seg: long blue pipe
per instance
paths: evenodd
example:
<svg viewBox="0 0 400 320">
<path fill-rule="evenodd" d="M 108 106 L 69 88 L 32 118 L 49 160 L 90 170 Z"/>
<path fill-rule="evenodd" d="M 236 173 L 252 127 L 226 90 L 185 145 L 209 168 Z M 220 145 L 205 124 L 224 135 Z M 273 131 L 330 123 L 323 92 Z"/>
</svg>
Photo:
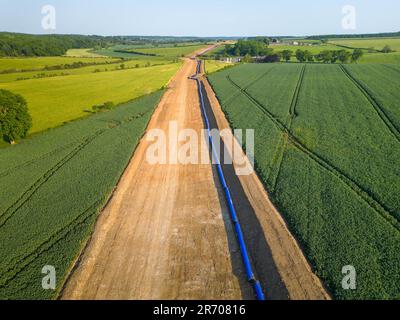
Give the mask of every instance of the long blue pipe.
<svg viewBox="0 0 400 320">
<path fill-rule="evenodd" d="M 201 61 L 198 61 L 196 72 L 196 74 L 190 78 L 197 81 L 198 87 L 202 112 L 206 124 L 206 128 L 208 133 L 208 137 L 212 150 L 213 157 L 214 157 L 216 162 L 219 178 L 225 194 L 225 196 L 231 216 L 232 221 L 233 221 L 240 248 L 242 258 L 246 271 L 247 279 L 253 286 L 256 296 L 258 300 L 266 300 L 260 283 L 255 277 L 248 254 L 243 234 L 232 199 L 230 191 L 227 185 L 226 180 L 222 168 L 211 133 L 210 125 L 208 117 L 206 112 L 202 90 L 202 83 L 196 76 L 200 74 L 201 70 Z"/>
</svg>

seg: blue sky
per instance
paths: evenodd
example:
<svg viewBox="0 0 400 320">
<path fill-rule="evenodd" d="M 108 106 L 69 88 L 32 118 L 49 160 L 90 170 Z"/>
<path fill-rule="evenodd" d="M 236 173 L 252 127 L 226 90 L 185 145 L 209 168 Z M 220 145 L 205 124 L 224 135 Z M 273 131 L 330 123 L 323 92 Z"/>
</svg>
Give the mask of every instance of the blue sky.
<svg viewBox="0 0 400 320">
<path fill-rule="evenodd" d="M 400 31 L 400 0 L 288 0 L 284 1 L 256 0 L 239 1 L 233 0 L 203 0 L 199 1 L 179 0 L 48 0 L 0 0 L 0 31 L 6 31 L 32 33 L 48 33 L 41 26 L 41 6 L 49 4 L 56 8 L 56 30 L 49 33 L 95 34 L 106 35 L 156 35 L 199 36 L 243 36 L 266 35 L 306 35 L 340 33 L 367 33 Z M 355 30 L 343 30 L 341 22 L 343 18 L 342 9 L 346 5 L 353 5 L 356 10 L 357 26 Z"/>
</svg>

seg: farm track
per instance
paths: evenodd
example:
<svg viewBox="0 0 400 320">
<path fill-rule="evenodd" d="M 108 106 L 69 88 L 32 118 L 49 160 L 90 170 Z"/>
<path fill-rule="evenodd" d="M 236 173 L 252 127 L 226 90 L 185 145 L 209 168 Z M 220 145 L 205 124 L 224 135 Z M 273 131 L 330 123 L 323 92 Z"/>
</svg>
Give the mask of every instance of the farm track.
<svg viewBox="0 0 400 320">
<path fill-rule="evenodd" d="M 372 208 L 379 214 L 398 231 L 400 231 L 400 222 L 394 214 L 385 205 L 381 203 L 372 195 L 358 184 L 354 180 L 321 156 L 309 149 L 292 134 L 285 124 L 284 124 L 277 118 L 263 105 L 256 99 L 249 94 L 238 85 L 230 78 L 229 79 L 230 83 L 239 90 L 261 111 L 275 124 L 278 129 L 288 136 L 288 138 L 294 147 L 301 151 L 320 166 L 335 176 L 340 180 L 353 192 L 362 200 Z"/>
<path fill-rule="evenodd" d="M 373 107 L 378 115 L 395 138 L 400 142 L 400 133 L 396 126 L 392 122 L 384 110 L 384 109 L 375 97 L 373 93 L 371 93 L 370 89 L 366 87 L 363 83 L 353 76 L 351 73 L 344 65 L 340 64 L 340 68 L 345 75 L 359 90 L 366 98 Z"/>
<path fill-rule="evenodd" d="M 290 114 L 290 126 L 293 118 L 297 117 L 297 114 L 296 109 L 298 102 L 300 92 L 303 81 L 306 68 L 306 66 L 308 65 L 304 64 L 301 69 L 300 74 L 295 90 L 290 107 L 289 116 Z"/>
</svg>

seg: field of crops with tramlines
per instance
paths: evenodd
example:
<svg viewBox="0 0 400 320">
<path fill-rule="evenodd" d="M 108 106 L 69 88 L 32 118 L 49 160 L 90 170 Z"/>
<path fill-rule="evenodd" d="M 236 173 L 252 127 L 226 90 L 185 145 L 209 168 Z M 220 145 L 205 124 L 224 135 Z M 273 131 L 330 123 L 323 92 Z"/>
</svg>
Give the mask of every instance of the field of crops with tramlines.
<svg viewBox="0 0 400 320">
<path fill-rule="evenodd" d="M 400 298 L 400 199 L 400 111 L 398 104 L 400 97 L 400 68 L 395 65 L 385 65 L 261 64 L 246 64 L 211 74 L 209 78 L 232 128 L 254 128 L 256 169 L 267 190 L 301 245 L 313 268 L 327 286 L 335 298 L 342 299 Z M 353 265 L 358 271 L 358 286 L 356 291 L 342 290 L 342 266 Z"/>
<path fill-rule="evenodd" d="M 87 118 L 76 121 L 25 140 L 13 148 L 3 149 L 0 154 L 0 184 L 8 187 L 0 193 L 0 255 L 0 299 L 40 299 L 56 297 L 74 261 L 91 232 L 99 211 L 105 204 L 131 157 L 161 96 L 162 91 L 153 94 L 123 105 L 109 112 L 99 113 Z M 40 280 L 42 276 L 39 272 L 51 260 L 58 272 L 56 291 L 47 291 L 42 289 Z"/>
</svg>

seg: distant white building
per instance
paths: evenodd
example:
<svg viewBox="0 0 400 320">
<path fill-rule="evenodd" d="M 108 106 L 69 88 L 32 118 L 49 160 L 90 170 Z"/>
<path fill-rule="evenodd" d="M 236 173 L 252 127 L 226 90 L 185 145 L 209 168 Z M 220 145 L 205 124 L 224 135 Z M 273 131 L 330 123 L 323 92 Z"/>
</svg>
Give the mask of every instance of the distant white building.
<svg viewBox="0 0 400 320">
<path fill-rule="evenodd" d="M 225 57 L 220 60 L 227 63 L 236 63 L 241 62 L 242 58 L 240 57 Z"/>
<path fill-rule="evenodd" d="M 294 46 L 298 46 L 299 44 L 299 42 L 295 41 L 293 43 Z"/>
</svg>

